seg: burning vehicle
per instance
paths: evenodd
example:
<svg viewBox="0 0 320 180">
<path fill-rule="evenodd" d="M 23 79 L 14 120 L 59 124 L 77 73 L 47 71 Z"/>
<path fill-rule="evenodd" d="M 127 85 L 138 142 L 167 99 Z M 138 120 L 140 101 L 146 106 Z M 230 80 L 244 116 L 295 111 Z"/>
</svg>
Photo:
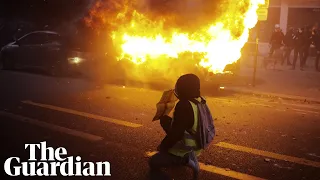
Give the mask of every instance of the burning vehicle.
<svg viewBox="0 0 320 180">
<path fill-rule="evenodd" d="M 18 64 L 26 64 L 43 68 L 54 74 L 58 71 L 68 69 L 67 71 L 75 70 L 86 71 L 91 68 L 94 73 L 100 72 L 94 76 L 100 78 L 115 78 L 143 82 L 166 81 L 170 82 L 178 78 L 181 74 L 194 73 L 208 82 L 220 84 L 225 77 L 231 76 L 237 73 L 241 51 L 248 40 L 250 29 L 254 27 L 258 21 L 257 10 L 260 5 L 264 4 L 264 0 L 201 0 L 197 1 L 191 0 L 182 1 L 178 0 L 165 1 L 161 0 L 139 0 L 135 1 L 127 0 L 109 1 L 97 0 L 92 5 L 88 13 L 83 20 L 86 27 L 95 32 L 98 42 L 105 42 L 106 46 L 95 45 L 93 49 L 102 49 L 100 54 L 94 52 L 95 63 L 86 63 L 89 56 L 83 57 L 85 53 L 65 45 L 66 41 L 56 32 L 33 32 L 5 46 L 1 52 L 1 60 L 5 68 L 11 68 Z M 28 52 L 24 49 L 32 47 L 23 43 L 29 39 L 34 39 L 33 49 Z M 88 42 L 78 44 L 90 44 Z M 19 58 L 14 56 L 19 54 Z"/>
<path fill-rule="evenodd" d="M 161 78 L 169 80 L 174 79 L 184 73 L 194 73 L 199 74 L 206 79 L 213 77 L 227 76 L 229 74 L 235 73 L 238 67 L 238 61 L 241 57 L 241 52 L 242 48 L 248 40 L 249 36 L 249 30 L 255 26 L 258 20 L 257 11 L 259 5 L 264 4 L 264 0 L 226 0 L 210 1 L 206 0 L 196 1 L 189 0 L 185 1 L 161 1 L 157 0 L 151 1 L 137 1 L 121 0 L 119 1 L 97 1 L 91 9 L 88 16 L 85 19 L 86 24 L 93 29 L 99 34 L 108 34 L 113 43 L 116 53 L 116 59 L 122 67 L 129 78 L 145 81 L 150 81 Z"/>
</svg>

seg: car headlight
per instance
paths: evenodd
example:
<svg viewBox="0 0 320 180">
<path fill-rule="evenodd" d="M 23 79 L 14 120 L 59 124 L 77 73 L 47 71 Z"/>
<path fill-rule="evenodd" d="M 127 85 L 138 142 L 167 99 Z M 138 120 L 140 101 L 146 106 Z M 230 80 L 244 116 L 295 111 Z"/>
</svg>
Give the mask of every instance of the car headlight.
<svg viewBox="0 0 320 180">
<path fill-rule="evenodd" d="M 70 57 L 72 58 L 68 58 L 68 62 L 71 64 L 79 64 L 83 62 L 85 60 L 79 57 Z"/>
</svg>

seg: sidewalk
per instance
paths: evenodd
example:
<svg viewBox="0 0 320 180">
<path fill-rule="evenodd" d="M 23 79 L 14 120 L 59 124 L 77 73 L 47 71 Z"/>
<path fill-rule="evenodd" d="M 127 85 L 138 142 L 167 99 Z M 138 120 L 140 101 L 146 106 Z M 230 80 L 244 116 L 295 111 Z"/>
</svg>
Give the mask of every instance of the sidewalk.
<svg viewBox="0 0 320 180">
<path fill-rule="evenodd" d="M 275 69 L 265 69 L 261 67 L 262 62 L 262 58 L 259 58 L 258 63 L 256 77 L 256 86 L 252 88 L 253 66 L 253 59 L 249 57 L 241 62 L 241 67 L 235 82 L 230 83 L 225 85 L 227 89 L 234 90 L 240 92 L 282 97 L 283 98 L 303 100 L 311 101 L 320 103 L 320 72 L 316 72 L 314 69 L 314 61 L 313 57 L 308 59 L 307 66 L 304 71 L 300 71 L 300 69 L 296 67 L 296 70 L 290 70 L 291 66 L 282 66 L 278 64 Z M 300 65 L 297 62 L 297 67 Z"/>
</svg>

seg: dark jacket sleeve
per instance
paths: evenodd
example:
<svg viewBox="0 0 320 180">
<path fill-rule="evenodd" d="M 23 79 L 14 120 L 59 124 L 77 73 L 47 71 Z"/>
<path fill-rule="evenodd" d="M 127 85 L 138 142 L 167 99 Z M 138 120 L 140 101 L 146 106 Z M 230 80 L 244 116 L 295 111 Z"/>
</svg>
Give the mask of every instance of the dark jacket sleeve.
<svg viewBox="0 0 320 180">
<path fill-rule="evenodd" d="M 283 42 L 285 45 L 289 46 L 290 44 L 290 42 L 291 34 L 287 33 L 284 37 Z"/>
<path fill-rule="evenodd" d="M 315 37 L 315 45 L 317 50 L 320 51 L 320 34 L 316 36 Z"/>
<path fill-rule="evenodd" d="M 285 35 L 282 31 L 281 33 L 281 44 L 283 44 L 285 37 Z"/>
<path fill-rule="evenodd" d="M 166 136 L 161 143 L 160 148 L 161 151 L 168 151 L 168 149 L 172 148 L 176 143 L 182 139 L 185 131 L 192 128 L 194 121 L 194 115 L 193 110 L 191 105 L 188 100 L 187 102 L 183 100 L 178 102 L 175 108 L 173 122 L 171 128 L 167 131 L 167 135 Z"/>
<path fill-rule="evenodd" d="M 269 43 L 272 44 L 275 38 L 275 33 L 273 32 L 270 38 L 270 39 Z"/>
<path fill-rule="evenodd" d="M 167 134 L 168 134 L 171 128 L 172 120 L 172 118 L 166 115 L 161 117 L 160 118 L 160 122 L 161 126 L 166 133 Z"/>
</svg>

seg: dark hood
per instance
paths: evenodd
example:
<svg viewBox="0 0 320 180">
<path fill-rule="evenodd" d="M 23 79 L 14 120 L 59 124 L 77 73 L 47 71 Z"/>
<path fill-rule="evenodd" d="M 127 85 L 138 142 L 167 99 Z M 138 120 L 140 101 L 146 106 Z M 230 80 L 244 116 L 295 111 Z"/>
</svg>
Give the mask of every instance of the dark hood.
<svg viewBox="0 0 320 180">
<path fill-rule="evenodd" d="M 175 93 L 178 99 L 179 98 L 181 100 L 187 100 L 195 98 L 200 97 L 200 80 L 196 75 L 192 74 L 188 74 L 181 76 L 177 81 L 175 87 Z"/>
</svg>

